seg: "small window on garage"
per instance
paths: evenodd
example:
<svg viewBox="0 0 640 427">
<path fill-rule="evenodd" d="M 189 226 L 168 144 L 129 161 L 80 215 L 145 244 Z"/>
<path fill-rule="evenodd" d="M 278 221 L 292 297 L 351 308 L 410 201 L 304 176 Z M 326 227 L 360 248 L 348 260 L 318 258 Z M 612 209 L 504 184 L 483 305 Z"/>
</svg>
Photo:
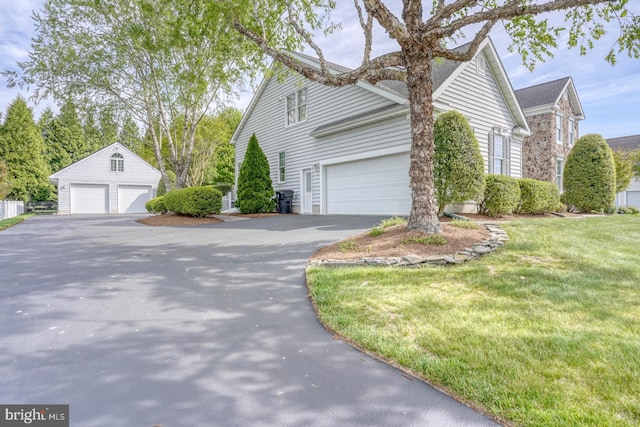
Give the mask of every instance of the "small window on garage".
<svg viewBox="0 0 640 427">
<path fill-rule="evenodd" d="M 113 172 L 123 172 L 124 170 L 124 158 L 122 154 L 118 153 L 114 153 L 111 157 L 110 164 L 110 170 Z"/>
<path fill-rule="evenodd" d="M 285 152 L 279 152 L 278 155 L 278 183 L 284 183 L 286 180 L 286 157 Z"/>
</svg>

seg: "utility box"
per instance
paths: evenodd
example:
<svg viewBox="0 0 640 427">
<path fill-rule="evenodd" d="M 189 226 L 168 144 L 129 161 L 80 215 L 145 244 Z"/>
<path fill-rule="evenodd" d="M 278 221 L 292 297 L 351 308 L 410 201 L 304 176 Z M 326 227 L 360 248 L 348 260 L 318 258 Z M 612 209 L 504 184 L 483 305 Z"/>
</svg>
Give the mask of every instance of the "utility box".
<svg viewBox="0 0 640 427">
<path fill-rule="evenodd" d="M 277 199 L 278 205 L 278 213 L 283 214 L 288 214 L 292 213 L 292 206 L 294 190 L 282 190 L 276 192 Z"/>
</svg>

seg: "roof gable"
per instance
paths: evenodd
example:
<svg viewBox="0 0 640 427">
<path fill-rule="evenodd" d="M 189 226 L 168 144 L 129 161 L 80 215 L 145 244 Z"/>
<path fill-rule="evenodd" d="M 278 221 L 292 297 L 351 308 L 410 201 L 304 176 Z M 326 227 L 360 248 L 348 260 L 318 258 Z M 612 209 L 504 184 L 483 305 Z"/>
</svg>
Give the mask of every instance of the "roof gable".
<svg viewBox="0 0 640 427">
<path fill-rule="evenodd" d="M 149 169 L 149 171 L 157 173 L 158 177 L 160 176 L 160 171 L 154 167 L 120 143 L 116 142 L 97 151 L 49 176 L 49 179 L 55 182 L 62 176 L 79 167 L 85 166 L 92 161 L 102 161 L 101 157 L 106 151 L 115 152 L 122 152 L 126 153 L 128 157 L 133 158 L 138 165 Z"/>
<path fill-rule="evenodd" d="M 514 120 L 520 129 L 520 133 L 529 134 L 529 128 L 525 116 L 519 103 L 500 59 L 490 38 L 488 37 L 479 45 L 478 52 L 483 52 L 488 59 L 488 65 L 491 69 Z M 469 63 L 444 59 L 437 59 L 432 62 L 433 99 L 436 103 L 438 97 L 455 79 Z M 409 93 L 406 83 L 401 81 L 387 80 L 380 81 L 372 84 L 361 79 L 356 85 L 379 95 L 398 105 L 408 106 Z M 262 81 L 231 139 L 232 144 L 236 142 L 237 137 L 242 131 L 248 119 L 262 95 L 271 76 L 267 76 Z M 318 59 L 299 53 L 292 54 L 306 64 L 319 67 Z M 351 71 L 350 69 L 327 61 L 327 65 L 332 73 Z M 456 48 L 455 51 L 466 52 L 472 43 L 467 43 Z M 271 66 L 272 71 L 275 66 L 275 62 Z"/>
<path fill-rule="evenodd" d="M 640 134 L 638 135 L 634 135 L 621 137 L 611 138 L 607 139 L 607 142 L 612 149 L 614 150 L 631 151 L 640 148 Z"/>
<path fill-rule="evenodd" d="M 523 110 L 533 111 L 546 108 L 556 108 L 564 92 L 568 90 L 569 99 L 576 114 L 579 118 L 584 118 L 584 113 L 575 86 L 571 77 L 566 77 L 555 80 L 519 89 L 515 91 L 517 99 Z"/>
</svg>

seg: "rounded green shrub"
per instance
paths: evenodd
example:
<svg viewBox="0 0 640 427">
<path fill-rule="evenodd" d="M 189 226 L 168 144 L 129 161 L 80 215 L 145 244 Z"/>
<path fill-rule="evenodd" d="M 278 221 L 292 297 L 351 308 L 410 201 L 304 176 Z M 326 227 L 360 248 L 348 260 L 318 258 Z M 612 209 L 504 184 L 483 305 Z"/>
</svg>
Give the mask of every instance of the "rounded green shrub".
<svg viewBox="0 0 640 427">
<path fill-rule="evenodd" d="M 239 172 L 236 207 L 243 213 L 270 213 L 274 211 L 275 207 L 275 194 L 273 188 L 268 161 L 259 145 L 255 133 L 250 138 L 245 156 Z"/>
<path fill-rule="evenodd" d="M 595 211 L 600 212 L 606 211 L 612 207 L 615 198 L 616 182 L 615 164 L 613 154 L 609 146 L 602 136 L 597 134 L 588 134 L 578 140 L 568 155 L 564 170 L 563 186 L 566 202 L 580 211 L 587 212 Z"/>
<path fill-rule="evenodd" d="M 518 180 L 521 196 L 518 208 L 518 213 L 527 214 L 537 214 L 547 212 L 560 210 L 561 206 L 559 190 L 555 184 L 550 182 L 536 180 L 528 178 Z"/>
<path fill-rule="evenodd" d="M 456 111 L 450 111 L 439 115 L 434 124 L 434 132 L 435 150 L 433 162 L 436 195 L 441 213 L 447 204 L 454 203 L 462 203 L 469 200 L 477 200 L 482 197 L 484 189 L 484 161 L 480 151 L 479 145 L 474 133 L 466 118 L 460 113 Z"/>
<path fill-rule="evenodd" d="M 480 212 L 494 217 L 503 214 L 509 214 L 514 212 L 518 207 L 520 200 L 520 187 L 517 179 L 502 175 L 486 175 L 484 197 L 480 205 Z"/>
<path fill-rule="evenodd" d="M 210 186 L 192 187 L 172 190 L 165 194 L 164 201 L 167 210 L 178 214 L 196 217 L 203 217 L 212 214 L 219 213 L 222 207 L 222 193 L 218 190 Z"/>
<path fill-rule="evenodd" d="M 156 213 L 165 214 L 167 211 L 167 209 L 164 202 L 164 196 L 159 196 L 148 201 L 145 205 L 146 210 L 150 213 Z"/>
</svg>

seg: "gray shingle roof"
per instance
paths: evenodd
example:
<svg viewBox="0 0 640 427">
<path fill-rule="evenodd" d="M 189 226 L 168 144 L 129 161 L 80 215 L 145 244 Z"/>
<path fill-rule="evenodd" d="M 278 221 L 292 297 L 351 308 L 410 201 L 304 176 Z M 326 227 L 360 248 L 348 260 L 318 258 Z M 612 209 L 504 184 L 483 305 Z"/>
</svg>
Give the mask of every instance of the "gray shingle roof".
<svg viewBox="0 0 640 427">
<path fill-rule="evenodd" d="M 613 150 L 622 150 L 627 151 L 636 149 L 640 147 L 640 135 L 633 135 L 629 136 L 611 138 L 607 139 L 607 142 Z"/>
<path fill-rule="evenodd" d="M 515 90 L 516 97 L 522 109 L 526 109 L 539 106 L 553 104 L 557 101 L 570 78 L 571 77 L 565 77 L 560 79 L 520 89 Z"/>
</svg>

